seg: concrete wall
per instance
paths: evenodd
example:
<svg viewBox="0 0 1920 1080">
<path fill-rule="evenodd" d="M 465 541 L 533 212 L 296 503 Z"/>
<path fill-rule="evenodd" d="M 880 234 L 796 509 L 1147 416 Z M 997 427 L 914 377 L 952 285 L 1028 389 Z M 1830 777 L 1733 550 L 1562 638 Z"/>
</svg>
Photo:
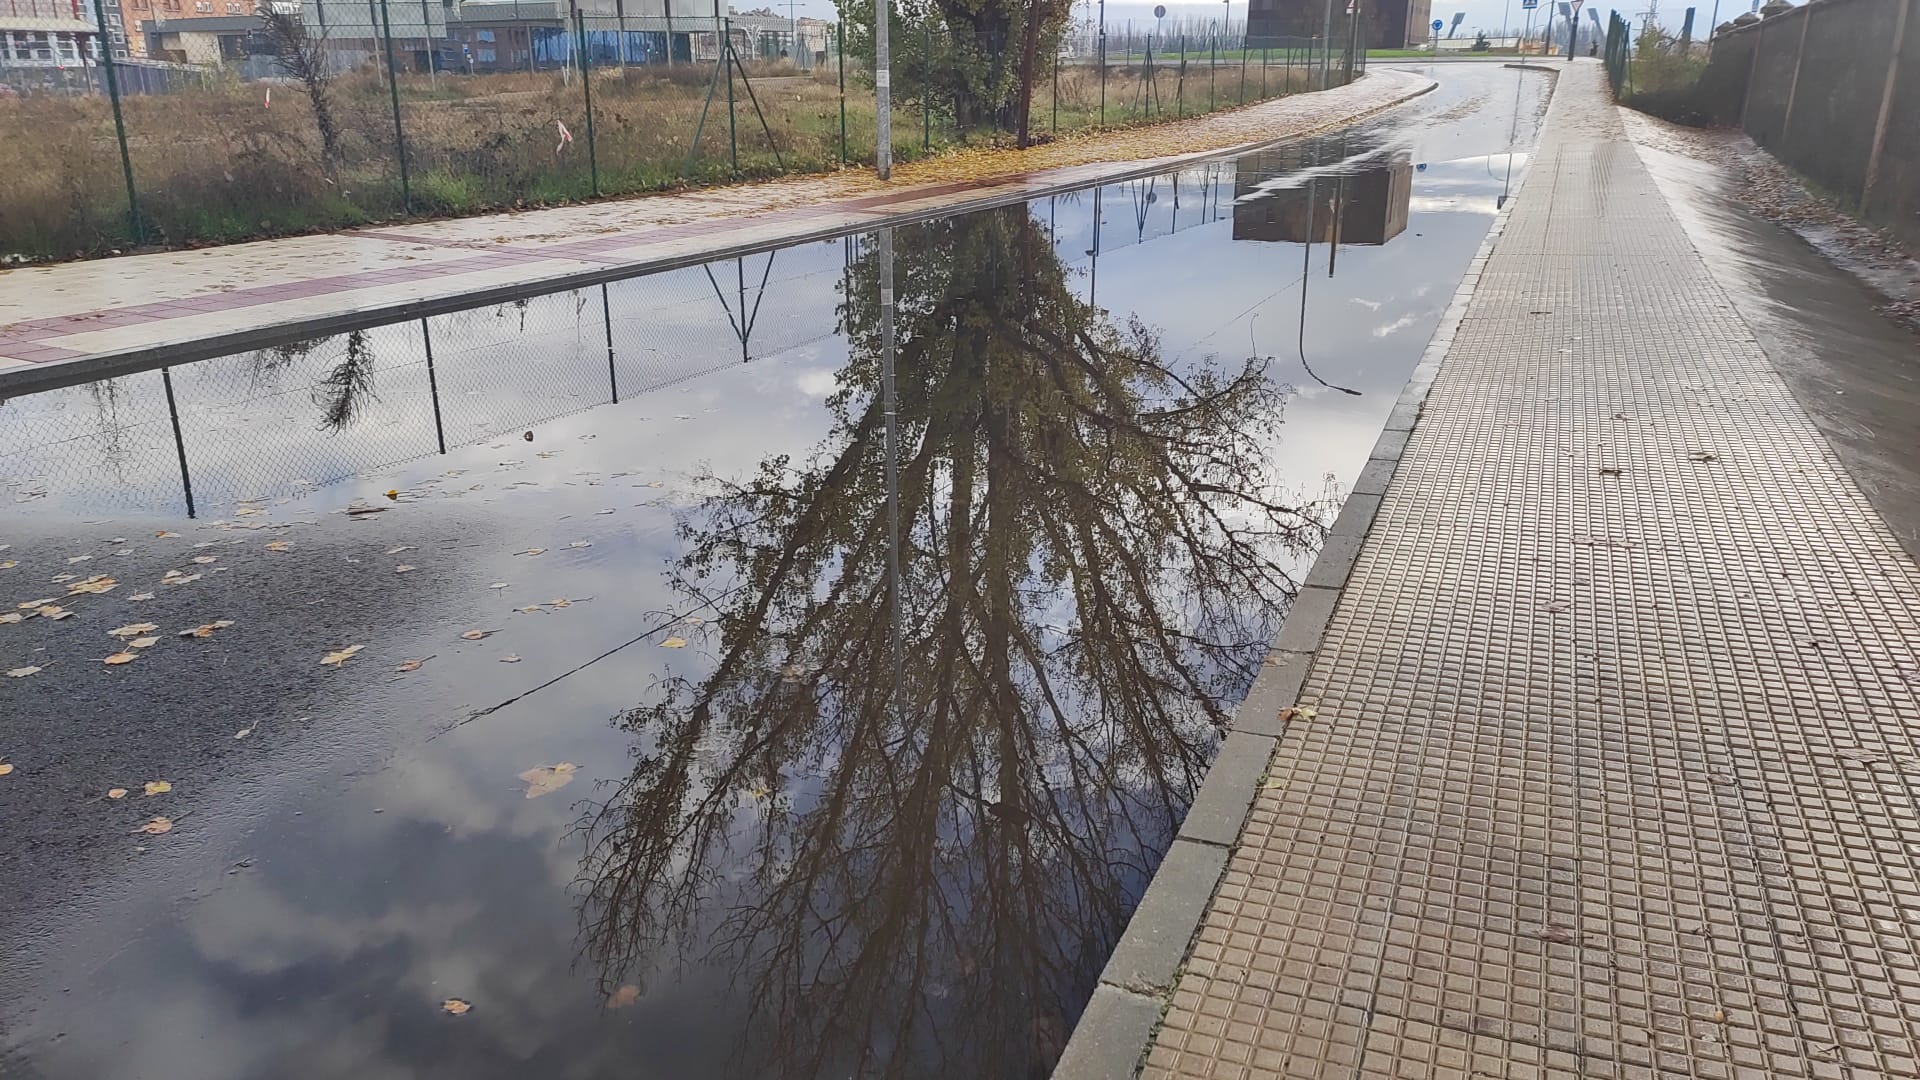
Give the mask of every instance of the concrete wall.
<svg viewBox="0 0 1920 1080">
<path fill-rule="evenodd" d="M 1711 118 L 1740 125 L 1758 143 L 1844 204 L 1920 245 L 1920 10 L 1920 0 L 1814 0 L 1806 5 L 1715 37 L 1711 64 L 1695 90 L 1701 110 Z"/>
</svg>

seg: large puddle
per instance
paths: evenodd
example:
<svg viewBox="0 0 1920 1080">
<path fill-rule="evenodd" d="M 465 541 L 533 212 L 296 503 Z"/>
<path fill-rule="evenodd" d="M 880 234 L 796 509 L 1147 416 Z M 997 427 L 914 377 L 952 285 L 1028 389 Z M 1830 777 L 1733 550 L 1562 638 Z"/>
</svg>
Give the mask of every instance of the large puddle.
<svg viewBox="0 0 1920 1080">
<path fill-rule="evenodd" d="M 1057 1056 L 1379 429 L 1532 145 L 1547 81 L 1497 66 L 1445 66 L 1442 89 L 1361 129 L 1245 157 L 1002 208 L 109 380 L 0 403 L 1 582 L 20 621 L 0 626 L 0 678 L 0 804 L 10 838 L 0 857 L 0 1072 L 49 1077 L 1044 1076 Z"/>
</svg>

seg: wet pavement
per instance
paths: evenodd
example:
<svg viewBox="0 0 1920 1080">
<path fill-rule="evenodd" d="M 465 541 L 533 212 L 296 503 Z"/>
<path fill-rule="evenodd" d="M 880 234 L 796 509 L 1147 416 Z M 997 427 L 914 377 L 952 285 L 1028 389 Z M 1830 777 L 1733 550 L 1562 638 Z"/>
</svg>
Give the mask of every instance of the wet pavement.
<svg viewBox="0 0 1920 1080">
<path fill-rule="evenodd" d="M 1920 560 L 1920 464 L 1913 455 L 1920 442 L 1920 338 L 1878 313 L 1881 296 L 1855 277 L 1839 269 L 1791 231 L 1747 213 L 1731 195 L 1727 178 L 1717 167 L 1644 144 L 1636 147 L 1660 188 L 1770 360 L 1910 555 Z"/>
<path fill-rule="evenodd" d="M 1043 1075 L 1056 1057 L 1349 486 L 1537 134 L 1544 75 L 1450 67 L 1439 91 L 1360 130 L 1161 176 L 891 230 L 896 350 L 886 362 L 881 238 L 861 235 L 70 388 L 0 404 L 5 611 L 0 676 L 0 808 L 10 842 L 0 849 L 0 1072 L 34 1077 Z"/>
</svg>

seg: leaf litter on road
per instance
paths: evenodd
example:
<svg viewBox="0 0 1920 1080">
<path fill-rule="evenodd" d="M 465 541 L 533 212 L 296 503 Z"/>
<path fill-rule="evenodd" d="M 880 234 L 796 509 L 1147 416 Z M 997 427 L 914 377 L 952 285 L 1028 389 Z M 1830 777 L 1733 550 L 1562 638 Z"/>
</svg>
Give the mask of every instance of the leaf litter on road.
<svg viewBox="0 0 1920 1080">
<path fill-rule="evenodd" d="M 140 654 L 132 651 L 122 651 L 103 658 L 102 662 L 107 665 L 114 666 L 123 665 L 138 659 Z"/>
<path fill-rule="evenodd" d="M 395 668 L 396 672 L 402 673 L 406 673 L 418 670 L 427 660 L 433 659 L 433 655 L 421 658 L 409 658 Z"/>
<path fill-rule="evenodd" d="M 130 638 L 144 635 L 158 628 L 157 624 L 146 622 L 141 623 L 133 623 L 112 629 L 107 632 L 110 636 L 122 638 Z"/>
<path fill-rule="evenodd" d="M 200 625 L 179 631 L 176 636 L 184 638 L 198 638 L 202 639 L 211 638 L 218 631 L 230 627 L 234 624 L 233 620 L 218 620 Z"/>
<path fill-rule="evenodd" d="M 150 835 L 161 835 L 170 832 L 174 826 L 174 820 L 164 816 L 156 816 L 145 824 L 133 830 L 134 833 Z"/>
<path fill-rule="evenodd" d="M 265 550 L 280 553 L 286 553 L 292 549 L 288 541 L 271 541 L 265 545 Z"/>
<path fill-rule="evenodd" d="M 11 669 L 5 673 L 9 678 L 24 678 L 33 675 L 45 669 L 40 666 L 24 666 Z"/>
<path fill-rule="evenodd" d="M 471 1002 L 464 999 L 450 997 L 444 1000 L 440 1006 L 445 1013 L 456 1016 L 466 1015 L 472 1008 Z"/>
<path fill-rule="evenodd" d="M 110 788 L 105 794 L 109 800 L 117 800 L 124 799 L 128 793 L 127 789 L 119 787 Z"/>
<path fill-rule="evenodd" d="M 144 796 L 151 796 L 169 793 L 173 790 L 173 786 L 169 781 L 163 780 L 147 781 L 143 786 Z"/>
<path fill-rule="evenodd" d="M 459 635 L 463 640 L 481 640 L 494 634 L 500 632 L 499 629 L 475 629 L 466 631 Z"/>
<path fill-rule="evenodd" d="M 355 644 L 327 653 L 320 662 L 327 666 L 340 666 L 364 649 L 365 645 Z"/>
</svg>

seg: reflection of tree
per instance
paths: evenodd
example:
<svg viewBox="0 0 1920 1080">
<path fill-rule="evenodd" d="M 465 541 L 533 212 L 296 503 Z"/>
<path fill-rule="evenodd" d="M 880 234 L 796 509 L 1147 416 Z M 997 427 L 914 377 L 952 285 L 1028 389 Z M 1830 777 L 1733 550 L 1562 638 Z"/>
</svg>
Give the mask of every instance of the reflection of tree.
<svg viewBox="0 0 1920 1080">
<path fill-rule="evenodd" d="M 1318 535 L 1317 509 L 1282 506 L 1268 477 L 1267 452 L 1282 400 L 1258 368 L 1172 370 L 1145 326 L 1116 327 L 1075 296 L 1041 229 L 1017 207 L 904 229 L 899 282 L 899 640 L 892 622 L 876 259 L 857 261 L 842 314 L 852 358 L 840 377 L 833 432 L 810 462 L 771 458 L 749 482 L 727 485 L 686 520 L 679 586 L 715 607 L 716 669 L 702 681 L 670 680 L 655 701 L 620 718 L 647 742 L 630 778 L 584 826 L 589 850 L 581 874 L 586 950 L 614 985 L 675 936 L 706 940 L 748 973 L 759 1043 L 744 1050 L 756 1075 L 898 1074 L 1043 1075 L 1127 913 L 1153 852 L 1163 850 L 1211 753 L 1223 705 L 1250 681 L 1292 584 L 1282 566 Z"/>
<path fill-rule="evenodd" d="M 374 399 L 373 386 L 374 357 L 365 331 L 357 330 L 347 334 L 345 352 L 341 360 L 319 379 L 312 392 L 313 402 L 322 408 L 321 426 L 325 431 L 337 432 L 352 424 L 366 403 Z"/>
</svg>

